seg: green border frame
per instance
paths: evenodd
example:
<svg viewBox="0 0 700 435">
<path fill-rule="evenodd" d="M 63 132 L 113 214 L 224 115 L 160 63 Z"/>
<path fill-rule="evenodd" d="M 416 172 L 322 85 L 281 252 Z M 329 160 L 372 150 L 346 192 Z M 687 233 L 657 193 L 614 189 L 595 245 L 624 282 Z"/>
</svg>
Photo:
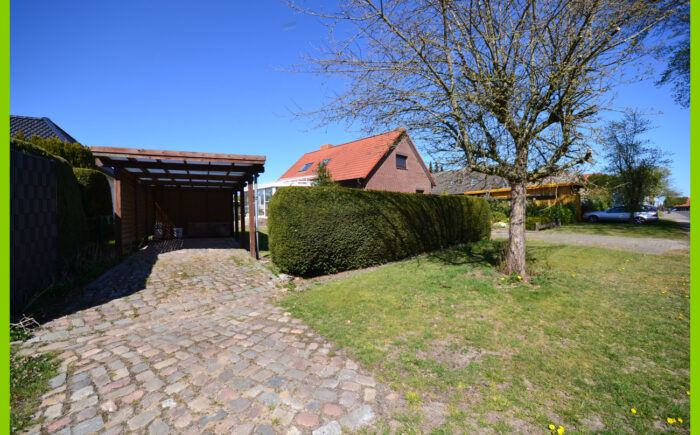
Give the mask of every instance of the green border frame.
<svg viewBox="0 0 700 435">
<path fill-rule="evenodd" d="M 700 8 L 691 6 L 691 89 L 690 128 L 690 164 L 691 170 L 690 193 L 700 192 L 700 177 L 697 176 L 697 171 L 693 177 L 692 167 L 700 168 L 700 108 L 700 94 L 692 91 L 700 85 L 700 76 L 696 68 L 700 63 Z M 690 347 L 691 398 L 690 396 L 691 429 L 699 414 L 698 409 L 700 402 L 697 395 L 700 390 L 700 364 L 698 358 L 700 351 L 700 321 L 696 320 L 700 313 L 700 296 L 691 296 Z M 695 276 L 696 272 L 700 271 L 700 261 L 694 253 L 700 245 L 700 234 L 696 231 L 691 231 L 690 237 L 691 251 L 690 260 L 691 278 Z M 691 227 L 698 221 L 700 210 L 696 206 L 691 208 Z M 691 279 L 691 288 L 694 283 Z"/>
<path fill-rule="evenodd" d="M 0 267 L 2 267 L 0 287 L 3 303 L 1 324 L 9 325 L 10 277 L 9 241 L 10 229 L 9 221 L 10 215 L 10 185 L 9 162 L 10 153 L 6 151 L 1 155 L 0 162 L 0 185 L 2 202 L 0 200 L 0 225 L 3 229 L 0 233 Z M 0 0 L 0 31 L 1 61 L 2 65 L 0 69 L 5 85 L 1 86 L 3 104 L 2 115 L 4 120 L 0 132 L 5 137 L 9 137 L 9 89 L 10 61 L 9 50 L 10 0 Z M 0 421 L 5 422 L 5 427 L 9 430 L 9 418 L 10 397 L 9 388 L 10 383 L 9 374 L 9 327 L 6 331 L 8 338 L 1 344 L 2 354 L 1 358 L 8 364 L 2 366 L 2 377 L 7 388 L 2 389 L 2 401 L 0 405 Z"/>
<path fill-rule="evenodd" d="M 10 154 L 7 150 L 0 156 L 0 187 L 1 191 L 0 198 L 0 225 L 3 229 L 0 233 L 0 267 L 2 267 L 0 287 L 0 293 L 2 297 L 3 305 L 1 324 L 6 325 L 8 336 L 1 346 L 2 352 L 2 360 L 6 361 L 6 365 L 2 365 L 2 378 L 7 386 L 2 389 L 2 401 L 0 405 L 0 421 L 5 422 L 5 427 L 9 430 L 10 418 L 9 414 L 10 400 L 9 387 L 10 383 L 9 374 L 9 305 L 10 297 L 10 261 L 9 257 L 10 249 L 9 241 L 10 229 L 9 221 L 10 215 L 10 187 L 9 160 Z M 0 26 L 1 66 L 2 81 L 6 84 L 1 86 L 3 103 L 2 116 L 4 120 L 0 132 L 5 137 L 9 137 L 9 116 L 10 106 L 9 93 L 10 57 L 9 52 L 10 46 L 9 42 L 10 30 L 10 0 L 0 0 Z"/>
</svg>

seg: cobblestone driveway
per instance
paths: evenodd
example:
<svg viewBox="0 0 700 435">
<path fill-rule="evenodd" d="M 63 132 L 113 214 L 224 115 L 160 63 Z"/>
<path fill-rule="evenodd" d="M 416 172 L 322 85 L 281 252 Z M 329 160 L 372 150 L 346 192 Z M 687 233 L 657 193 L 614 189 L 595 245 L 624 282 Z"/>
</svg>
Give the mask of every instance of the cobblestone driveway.
<svg viewBox="0 0 700 435">
<path fill-rule="evenodd" d="M 386 413 L 394 395 L 349 359 L 333 355 L 330 345 L 268 300 L 277 290 L 265 270 L 248 259 L 246 251 L 232 249 L 230 242 L 209 240 L 192 246 L 150 246 L 92 284 L 85 299 L 76 302 L 74 312 L 44 325 L 22 352 L 60 351 L 61 375 L 51 380 L 52 391 L 44 396 L 38 416 L 44 420 L 31 431 L 46 433 L 206 433 L 298 433 L 335 434 L 344 427 L 353 432 Z"/>
</svg>

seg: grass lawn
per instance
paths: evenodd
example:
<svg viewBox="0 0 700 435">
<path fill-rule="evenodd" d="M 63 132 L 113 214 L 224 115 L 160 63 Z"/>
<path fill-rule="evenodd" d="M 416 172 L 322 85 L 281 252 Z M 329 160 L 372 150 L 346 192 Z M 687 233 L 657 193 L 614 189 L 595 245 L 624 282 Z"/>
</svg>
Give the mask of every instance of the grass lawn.
<svg viewBox="0 0 700 435">
<path fill-rule="evenodd" d="M 46 354 L 30 357 L 17 354 L 17 346 L 11 348 L 10 359 L 10 433 L 19 432 L 31 423 L 33 416 L 41 402 L 40 397 L 49 390 L 48 380 L 57 375 L 59 363 L 52 354 Z"/>
<path fill-rule="evenodd" d="M 258 228 L 258 233 L 259 253 L 261 257 L 269 257 L 270 253 L 269 254 L 268 232 L 268 228 Z M 243 232 L 243 240 L 245 241 L 249 240 L 249 234 L 248 230 Z"/>
<path fill-rule="evenodd" d="M 500 274 L 495 266 L 502 242 L 485 241 L 454 251 L 448 251 L 317 286 L 302 292 L 290 292 L 281 303 L 394 388 L 408 405 L 396 418 L 401 422 L 403 433 L 444 433 L 492 430 L 501 433 L 549 433 L 548 424 L 561 425 L 569 432 L 646 433 L 669 429 L 682 433 L 689 432 L 689 274 L 688 257 L 641 255 L 597 248 L 528 242 L 529 268 L 537 274 L 530 285 Z M 672 425 L 665 420 L 669 417 L 683 420 Z"/>
<path fill-rule="evenodd" d="M 548 232 L 573 233 L 602 235 L 630 237 L 655 238 L 680 239 L 687 239 L 688 235 L 676 222 L 665 219 L 660 219 L 657 223 L 653 223 L 641 225 L 636 225 L 628 223 L 610 222 L 612 223 L 596 223 L 578 222 L 572 225 L 568 225 L 548 230 Z"/>
</svg>

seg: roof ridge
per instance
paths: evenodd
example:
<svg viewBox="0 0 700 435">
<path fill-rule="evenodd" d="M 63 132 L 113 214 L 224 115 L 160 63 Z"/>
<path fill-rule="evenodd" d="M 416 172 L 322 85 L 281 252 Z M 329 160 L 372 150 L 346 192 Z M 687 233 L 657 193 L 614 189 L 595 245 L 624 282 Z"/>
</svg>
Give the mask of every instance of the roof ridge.
<svg viewBox="0 0 700 435">
<path fill-rule="evenodd" d="M 393 130 L 382 133 L 380 133 L 362 138 L 353 140 L 342 144 L 337 145 L 333 145 L 333 149 L 334 148 L 354 143 L 360 141 L 373 138 L 378 136 L 385 135 L 402 130 L 406 130 L 402 128 L 398 128 Z M 320 151 L 322 150 L 318 150 L 316 151 Z"/>
</svg>

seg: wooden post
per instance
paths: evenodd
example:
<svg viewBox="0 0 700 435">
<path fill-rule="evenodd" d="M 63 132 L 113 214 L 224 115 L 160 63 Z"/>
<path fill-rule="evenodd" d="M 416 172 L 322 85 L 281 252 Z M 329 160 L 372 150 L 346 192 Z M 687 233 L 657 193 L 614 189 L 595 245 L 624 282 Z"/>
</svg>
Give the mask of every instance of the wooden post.
<svg viewBox="0 0 700 435">
<path fill-rule="evenodd" d="M 120 257 L 123 253 L 122 232 L 122 225 L 121 194 L 121 188 L 120 169 L 115 167 L 114 172 L 114 213 L 115 243 L 116 252 Z"/>
<path fill-rule="evenodd" d="M 239 232 L 238 213 L 238 192 L 234 189 L 233 196 L 233 210 L 234 218 L 233 216 L 234 224 L 234 236 L 236 240 L 240 240 Z"/>
<path fill-rule="evenodd" d="M 240 193 L 240 241 L 242 248 L 247 248 L 246 244 L 246 240 L 244 239 L 243 235 L 245 231 L 245 198 L 243 188 L 241 188 Z"/>
<path fill-rule="evenodd" d="M 249 243 L 250 253 L 253 258 L 258 258 L 257 254 L 256 239 L 255 215 L 256 199 L 254 195 L 253 182 L 252 177 L 248 182 L 248 189 L 249 219 Z"/>
</svg>

